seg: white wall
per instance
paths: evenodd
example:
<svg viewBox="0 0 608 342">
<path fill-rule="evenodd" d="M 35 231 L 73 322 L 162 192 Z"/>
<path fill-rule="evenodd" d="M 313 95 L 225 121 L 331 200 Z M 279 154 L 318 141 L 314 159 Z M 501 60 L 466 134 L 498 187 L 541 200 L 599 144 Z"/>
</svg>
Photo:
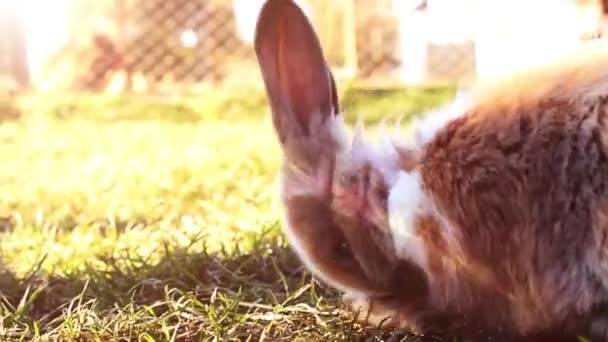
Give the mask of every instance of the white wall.
<svg viewBox="0 0 608 342">
<path fill-rule="evenodd" d="M 559 55 L 580 44 L 580 34 L 584 25 L 593 20 L 593 16 L 582 19 L 576 5 L 575 0 L 429 0 L 427 12 L 416 12 L 412 10 L 420 0 L 394 0 L 394 14 L 400 19 L 400 56 L 402 61 L 401 80 L 406 83 L 420 83 L 426 81 L 426 50 L 429 42 L 440 43 L 455 43 L 470 40 L 475 41 L 476 57 L 476 73 L 479 78 L 495 77 L 525 66 L 543 62 Z"/>
<path fill-rule="evenodd" d="M 577 10 L 574 0 L 476 0 L 475 11 L 473 18 L 475 25 L 475 35 L 477 66 L 478 77 L 483 78 L 497 76 L 511 72 L 515 69 L 540 63 L 564 53 L 578 45 L 580 41 L 580 32 L 578 23 Z"/>
</svg>

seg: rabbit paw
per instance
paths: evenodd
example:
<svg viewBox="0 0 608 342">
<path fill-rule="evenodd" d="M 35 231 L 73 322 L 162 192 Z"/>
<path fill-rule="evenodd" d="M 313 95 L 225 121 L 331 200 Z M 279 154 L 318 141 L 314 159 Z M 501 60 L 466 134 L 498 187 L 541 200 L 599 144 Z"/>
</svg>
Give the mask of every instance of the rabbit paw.
<svg viewBox="0 0 608 342">
<path fill-rule="evenodd" d="M 401 314 L 392 309 L 382 300 L 373 299 L 360 294 L 347 293 L 343 295 L 343 301 L 351 311 L 355 312 L 355 321 L 365 326 L 370 326 L 387 328 L 406 329 L 417 334 L 421 333 L 420 327 L 412 320 L 408 320 Z"/>
</svg>

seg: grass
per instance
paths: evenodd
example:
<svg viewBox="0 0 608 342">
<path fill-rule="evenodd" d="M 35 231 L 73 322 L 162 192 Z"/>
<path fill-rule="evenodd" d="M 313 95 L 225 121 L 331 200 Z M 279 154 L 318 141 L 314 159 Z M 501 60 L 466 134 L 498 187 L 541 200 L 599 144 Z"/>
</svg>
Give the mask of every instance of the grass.
<svg viewBox="0 0 608 342">
<path fill-rule="evenodd" d="M 312 279 L 288 247 L 280 231 L 281 206 L 277 201 L 277 178 L 280 156 L 270 122 L 263 92 L 230 92 L 175 97 L 64 95 L 26 97 L 0 105 L 0 247 L 2 267 L 0 274 L 0 341 L 356 341 L 398 341 L 402 336 L 393 332 L 361 327 L 353 322 L 353 315 L 343 310 L 337 293 Z M 348 89 L 343 101 L 349 122 L 362 112 L 369 123 L 375 121 L 383 114 L 415 114 L 450 98 L 452 90 L 374 90 Z"/>
</svg>

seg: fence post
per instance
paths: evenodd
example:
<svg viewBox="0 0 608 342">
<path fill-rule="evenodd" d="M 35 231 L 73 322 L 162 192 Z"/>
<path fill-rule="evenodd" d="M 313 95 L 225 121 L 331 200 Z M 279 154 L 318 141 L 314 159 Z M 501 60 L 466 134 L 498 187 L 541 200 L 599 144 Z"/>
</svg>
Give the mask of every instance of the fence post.
<svg viewBox="0 0 608 342">
<path fill-rule="evenodd" d="M 356 77 L 358 70 L 357 41 L 356 33 L 357 31 L 356 12 L 356 7 L 355 0 L 347 0 L 345 5 L 344 24 L 344 31 L 345 63 L 346 70 L 350 77 Z"/>
<path fill-rule="evenodd" d="M 29 73 L 26 42 L 26 37 L 23 23 L 18 12 L 17 4 L 13 2 L 6 2 L 0 9 L 0 23 L 3 23 L 0 30 L 0 34 L 4 33 L 7 36 L 3 40 L 8 43 L 6 47 L 9 72 L 10 76 L 23 88 L 30 88 L 30 73 Z"/>
<path fill-rule="evenodd" d="M 133 86 L 132 81 L 133 76 L 130 61 L 128 57 L 127 44 L 127 20 L 129 13 L 127 3 L 128 0 L 115 0 L 115 10 L 117 30 L 118 34 L 115 40 L 117 47 L 118 53 L 122 55 L 124 58 L 122 66 L 126 79 L 124 91 L 128 92 L 132 90 Z"/>
</svg>

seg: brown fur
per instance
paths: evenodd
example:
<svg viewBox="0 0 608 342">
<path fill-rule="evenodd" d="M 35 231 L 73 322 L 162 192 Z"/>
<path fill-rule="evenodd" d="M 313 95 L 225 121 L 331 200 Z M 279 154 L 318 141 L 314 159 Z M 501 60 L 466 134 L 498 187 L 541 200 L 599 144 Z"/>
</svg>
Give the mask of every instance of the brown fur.
<svg viewBox="0 0 608 342">
<path fill-rule="evenodd" d="M 420 331 L 463 332 L 471 336 L 478 333 L 515 339 L 541 340 L 544 333 L 557 334 L 561 340 L 568 334 L 591 331 L 595 341 L 608 339 L 608 311 L 601 311 L 608 303 L 608 131 L 607 122 L 608 94 L 608 50 L 598 46 L 547 67 L 541 67 L 474 89 L 471 110 L 448 124 L 421 150 L 398 149 L 395 164 L 404 172 L 418 171 L 428 206 L 416 219 L 414 233 L 423 240 L 428 259 L 424 265 L 399 257 L 392 240 L 387 203 L 390 181 L 368 161 L 344 158 L 345 143 L 336 136 L 334 121 L 339 115 L 335 84 L 312 26 L 292 0 L 268 0 L 262 9 L 256 33 L 256 51 L 270 102 L 276 132 L 284 152 L 283 195 L 287 217 L 285 230 L 298 255 L 315 275 L 346 293 L 345 300 L 354 308 L 364 309 L 363 321 Z"/>
<path fill-rule="evenodd" d="M 344 285 L 350 290 L 377 295 L 385 295 L 395 283 L 394 277 L 399 275 L 394 256 L 386 248 L 391 236 L 378 234 L 379 230 L 368 220 L 370 216 L 362 217 L 355 206 L 364 205 L 369 193 L 374 193 L 373 187 L 367 186 L 368 173 L 359 167 L 347 168 L 353 174 L 336 176 L 336 155 L 343 147 L 328 128 L 328 122 L 338 115 L 339 109 L 334 79 L 328 69 L 318 40 L 310 24 L 300 9 L 290 1 L 272 0 L 266 3 L 262 9 L 256 30 L 256 49 L 273 114 L 274 126 L 285 155 L 283 171 L 283 198 L 287 215 L 286 230 L 296 250 L 313 273 L 331 284 Z M 341 186 L 347 189 L 345 198 L 349 204 L 336 211 L 335 204 L 340 201 Z M 424 287 L 424 280 L 419 280 L 413 286 Z M 350 185 L 349 179 L 357 180 Z"/>
<path fill-rule="evenodd" d="M 506 303 L 511 313 L 504 322 L 493 322 L 523 333 L 544 328 L 569 319 L 572 313 L 589 311 L 608 299 L 606 290 L 600 283 L 608 274 L 597 274 L 598 257 L 589 256 L 604 251 L 607 245 L 595 241 L 595 234 L 605 235 L 606 225 L 598 224 L 597 215 L 603 215 L 600 204 L 608 198 L 608 161 L 601 137 L 606 130 L 604 123 L 608 95 L 592 97 L 579 95 L 564 99 L 549 96 L 535 100 L 522 98 L 519 106 L 511 105 L 509 109 L 484 107 L 474 109 L 464 117 L 453 122 L 427 146 L 421 161 L 424 184 L 439 211 L 459 230 L 466 263 L 492 270 L 494 281 L 506 286 L 513 299 Z M 473 300 L 470 310 L 484 305 Z M 453 286 L 448 280 L 444 286 Z"/>
</svg>

